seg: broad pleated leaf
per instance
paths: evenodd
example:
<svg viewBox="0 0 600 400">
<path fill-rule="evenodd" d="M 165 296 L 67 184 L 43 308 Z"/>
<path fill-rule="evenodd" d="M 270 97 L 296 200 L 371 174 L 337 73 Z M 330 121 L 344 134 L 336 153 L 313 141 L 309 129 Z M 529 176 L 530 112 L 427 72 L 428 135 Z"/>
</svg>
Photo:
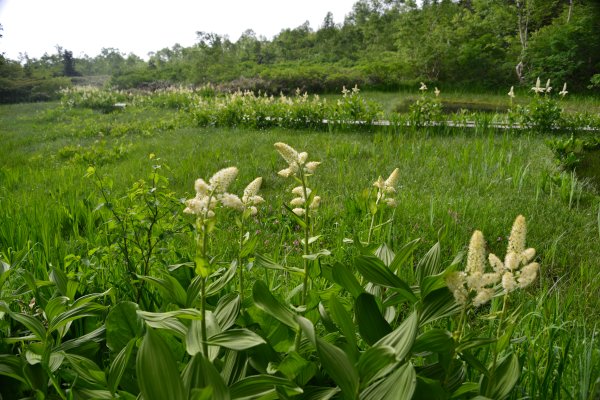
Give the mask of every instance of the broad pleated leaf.
<svg viewBox="0 0 600 400">
<path fill-rule="evenodd" d="M 109 368 L 107 385 L 109 390 L 113 393 L 116 391 L 126 370 L 130 360 L 136 342 L 136 338 L 132 338 L 127 345 L 123 347 L 111 363 Z"/>
<path fill-rule="evenodd" d="M 189 398 L 193 389 L 200 388 L 211 388 L 211 398 L 227 400 L 230 399 L 229 390 L 223 379 L 217 370 L 209 360 L 200 353 L 196 353 L 190 360 L 182 373 L 182 378 L 185 392 L 188 394 L 187 398 Z"/>
<path fill-rule="evenodd" d="M 233 350 L 241 351 L 266 343 L 266 341 L 259 335 L 247 329 L 232 329 L 220 333 L 211 337 L 207 341 L 209 345 L 220 346 Z"/>
<path fill-rule="evenodd" d="M 481 383 L 481 392 L 488 397 L 501 400 L 508 397 L 519 378 L 520 374 L 520 368 L 518 358 L 515 354 L 510 354 L 500 361 L 495 372 L 491 387 L 487 386 L 491 384 L 485 375 Z"/>
<path fill-rule="evenodd" d="M 237 293 L 230 293 L 220 298 L 216 308 L 214 312 L 214 316 L 215 316 L 221 329 L 224 331 L 230 328 L 234 324 L 239 312 L 241 304 L 240 297 Z"/>
<path fill-rule="evenodd" d="M 415 239 L 410 242 L 406 243 L 403 247 L 396 251 L 395 256 L 392 262 L 389 266 L 389 269 L 394 272 L 398 271 L 407 261 L 412 255 L 414 251 L 418 246 L 420 242 L 420 239 Z"/>
<path fill-rule="evenodd" d="M 151 328 L 148 328 L 138 352 L 136 363 L 136 371 L 138 379 L 138 385 L 144 400 L 185 400 L 187 397 L 184 393 L 183 383 L 179 375 L 177 364 L 169 347 L 159 334 Z"/>
<path fill-rule="evenodd" d="M 357 364 L 357 368 L 362 385 L 368 385 L 372 378 L 376 376 L 378 372 L 396 362 L 397 362 L 395 349 L 389 346 L 376 346 L 371 347 L 361 354 L 360 358 Z"/>
<path fill-rule="evenodd" d="M 80 378 L 92 384 L 104 387 L 107 387 L 105 372 L 100 369 L 96 363 L 82 356 L 66 353 L 64 353 L 65 358 L 69 362 L 70 366 L 77 375 Z"/>
<path fill-rule="evenodd" d="M 445 329 L 435 328 L 427 331 L 417 337 L 412 350 L 416 353 L 423 352 L 438 352 L 451 353 L 454 351 L 455 343 L 451 333 Z"/>
<path fill-rule="evenodd" d="M 332 344 L 327 342 L 315 335 L 314 326 L 309 320 L 303 317 L 297 317 L 300 326 L 307 337 L 316 348 L 323 368 L 341 389 L 343 398 L 351 399 L 355 399 L 358 393 L 359 383 L 359 377 L 358 372 L 348 356 L 343 350 Z"/>
<path fill-rule="evenodd" d="M 390 346 L 395 349 L 397 360 L 403 360 L 410 351 L 416 336 L 418 324 L 418 315 L 416 311 L 413 311 L 401 324 L 400 326 L 377 342 L 374 346 Z"/>
<path fill-rule="evenodd" d="M 337 298 L 337 296 L 331 296 L 329 302 L 329 307 L 331 316 L 336 325 L 337 325 L 346 339 L 352 352 L 352 357 L 355 361 L 357 358 L 357 350 L 356 333 L 355 324 L 350 313 L 344 307 Z"/>
<path fill-rule="evenodd" d="M 20 381 L 26 384 L 27 382 L 25 375 L 23 373 L 23 363 L 22 358 L 17 356 L 6 354 L 0 354 L 0 375 L 7 376 Z"/>
<path fill-rule="evenodd" d="M 112 352 L 117 353 L 121 351 L 128 344 L 131 339 L 140 335 L 143 330 L 143 320 L 137 315 L 138 305 L 132 302 L 121 302 L 112 308 L 107 317 L 105 322 L 106 330 L 106 338 L 107 346 Z"/>
<path fill-rule="evenodd" d="M 420 316 L 420 324 L 425 325 L 436 320 L 450 316 L 460 312 L 461 308 L 455 300 L 451 292 L 445 286 L 428 294 L 422 301 Z"/>
<path fill-rule="evenodd" d="M 391 288 L 398 292 L 412 302 L 415 302 L 417 299 L 408 284 L 397 276 L 377 258 L 373 256 L 362 255 L 355 258 L 354 264 L 358 271 L 366 280 L 375 284 Z"/>
<path fill-rule="evenodd" d="M 364 288 L 360 284 L 350 269 L 342 264 L 336 261 L 332 269 L 332 277 L 336 283 L 346 290 L 356 299 L 360 294 L 364 292 Z"/>
<path fill-rule="evenodd" d="M 374 383 L 365 389 L 360 395 L 360 400 L 411 400 L 416 387 L 416 374 L 413 366 L 410 362 L 404 364 L 389 375 Z"/>
<path fill-rule="evenodd" d="M 440 257 L 441 247 L 438 241 L 425 255 L 419 262 L 417 269 L 417 277 L 420 284 L 422 287 L 423 281 L 426 277 L 436 275 L 442 272 L 441 269 Z"/>
<path fill-rule="evenodd" d="M 285 267 L 280 264 L 275 262 L 269 257 L 263 254 L 257 253 L 255 255 L 255 266 L 262 267 L 268 269 L 280 271 L 285 271 L 300 276 L 304 276 L 304 271 L 303 269 L 285 266 Z"/>
<path fill-rule="evenodd" d="M 368 293 L 363 293 L 356 299 L 355 306 L 355 313 L 359 331 L 362 337 L 368 344 L 372 345 L 374 344 L 383 337 L 392 332 L 392 328 L 382 315 L 380 311 L 374 296 Z"/>
<path fill-rule="evenodd" d="M 37 339 L 41 340 L 45 340 L 46 336 L 46 329 L 42 323 L 37 319 L 31 316 L 24 314 L 16 313 L 12 312 L 8 306 L 5 302 L 0 302 L 0 311 L 7 313 L 12 318 L 27 328 Z"/>
<path fill-rule="evenodd" d="M 285 378 L 268 375 L 252 375 L 233 384 L 230 388 L 230 394 L 232 399 L 256 399 L 261 397 L 270 393 L 275 393 L 275 387 L 285 387 L 298 390 L 301 390 L 295 383 Z"/>
<path fill-rule="evenodd" d="M 296 330 L 298 329 L 298 324 L 295 318 L 295 314 L 291 310 L 280 303 L 271 293 L 266 285 L 263 281 L 257 280 L 253 287 L 253 297 L 256 306 L 264 311 L 284 324 Z"/>
<path fill-rule="evenodd" d="M 144 276 L 138 275 L 138 278 L 144 281 L 148 282 L 157 288 L 162 289 L 163 293 L 167 296 L 176 304 L 180 307 L 186 307 L 187 295 L 185 289 L 181 285 L 178 280 L 171 276 L 166 273 L 163 278 L 154 277 L 150 276 Z"/>
</svg>

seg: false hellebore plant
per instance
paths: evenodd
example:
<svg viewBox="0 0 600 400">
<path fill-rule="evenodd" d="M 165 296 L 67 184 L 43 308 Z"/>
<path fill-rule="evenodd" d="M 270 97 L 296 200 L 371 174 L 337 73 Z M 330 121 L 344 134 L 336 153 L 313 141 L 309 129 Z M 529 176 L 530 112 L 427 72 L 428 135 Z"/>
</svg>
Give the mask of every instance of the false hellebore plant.
<svg viewBox="0 0 600 400">
<path fill-rule="evenodd" d="M 325 249 L 313 255 L 310 250 L 310 245 L 317 240 L 320 236 L 312 236 L 312 216 L 319 207 L 321 199 L 308 185 L 308 178 L 313 175 L 320 163 L 316 161 L 308 161 L 308 154 L 305 152 L 298 153 L 293 147 L 281 142 L 273 144 L 284 160 L 288 163 L 288 167 L 277 173 L 284 178 L 293 177 L 299 185 L 293 188 L 291 192 L 295 196 L 290 202 L 290 207 L 285 206 L 289 210 L 296 221 L 303 229 L 304 236 L 301 241 L 303 248 L 303 282 L 301 300 L 298 310 L 302 312 L 306 309 L 308 293 L 309 279 L 309 270 L 310 262 L 315 260 L 320 256 L 330 254 Z M 296 342 L 296 347 L 299 347 L 301 336 L 299 331 Z"/>
<path fill-rule="evenodd" d="M 484 235 L 479 231 L 474 231 L 469 246 L 465 271 L 454 271 L 447 275 L 446 282 L 456 301 L 463 308 L 454 337 L 459 344 L 464 338 L 467 313 L 473 308 L 477 308 L 487 303 L 498 295 L 503 297 L 502 307 L 497 317 L 499 321 L 497 326 L 496 335 L 492 348 L 492 360 L 480 383 L 479 392 L 489 398 L 502 398 L 508 395 L 517 381 L 520 373 L 519 361 L 516 355 L 509 352 L 508 347 L 513 330 L 517 324 L 518 310 L 508 316 L 508 295 L 517 289 L 524 289 L 534 282 L 539 272 L 539 263 L 530 261 L 535 257 L 535 249 L 526 247 L 526 220 L 521 215 L 516 218 L 509 237 L 507 251 L 503 262 L 494 254 L 489 253 L 488 260 L 490 268 L 486 266 Z M 500 353 L 505 350 L 506 356 L 499 361 Z M 511 323 L 507 323 L 508 318 Z"/>
</svg>

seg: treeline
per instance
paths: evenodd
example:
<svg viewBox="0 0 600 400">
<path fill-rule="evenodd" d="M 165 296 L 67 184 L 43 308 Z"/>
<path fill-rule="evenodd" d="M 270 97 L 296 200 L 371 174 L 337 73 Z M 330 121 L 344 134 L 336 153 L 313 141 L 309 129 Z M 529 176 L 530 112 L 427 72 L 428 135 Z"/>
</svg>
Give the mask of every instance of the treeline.
<svg viewBox="0 0 600 400">
<path fill-rule="evenodd" d="M 225 89 L 246 89 L 274 93 L 293 91 L 297 88 L 314 92 L 339 91 L 343 85 L 384 90 L 396 89 L 423 81 L 442 85 L 486 89 L 531 84 L 539 76 L 545 80 L 550 78 L 556 87 L 566 81 L 572 91 L 588 92 L 600 88 L 600 3 L 592 0 L 422 0 L 419 5 L 412 0 L 359 0 L 342 23 L 335 23 L 333 14 L 328 13 L 319 28 L 315 30 L 306 23 L 298 27 L 283 30 L 271 40 L 256 35 L 252 30 L 248 30 L 235 42 L 217 33 L 197 32 L 198 42 L 192 47 L 175 46 L 150 53 L 147 62 L 134 54 L 126 55 L 115 49 L 105 49 L 96 57 L 73 58 L 69 52 L 59 49 L 56 55 L 33 59 L 26 58 L 18 62 L 0 58 L 0 76 L 7 79 L 41 77 L 48 79 L 71 75 L 92 76 L 106 76 L 110 85 L 121 88 L 144 87 L 151 88 L 174 84 L 213 84 Z M 72 74 L 67 73 L 68 63 L 73 63 Z"/>
</svg>

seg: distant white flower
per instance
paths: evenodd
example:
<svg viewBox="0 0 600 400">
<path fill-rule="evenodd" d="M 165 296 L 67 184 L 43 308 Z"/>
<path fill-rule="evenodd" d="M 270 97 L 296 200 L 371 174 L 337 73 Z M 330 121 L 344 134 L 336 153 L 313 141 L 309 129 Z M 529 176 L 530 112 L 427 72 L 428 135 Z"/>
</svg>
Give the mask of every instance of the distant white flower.
<svg viewBox="0 0 600 400">
<path fill-rule="evenodd" d="M 434 93 L 437 98 L 440 94 L 442 92 L 436 87 L 435 88 Z"/>
<path fill-rule="evenodd" d="M 427 91 L 428 89 L 424 82 L 420 82 L 420 86 L 421 85 L 419 89 L 421 91 Z"/>
<path fill-rule="evenodd" d="M 509 93 L 508 91 L 508 96 L 512 99 L 516 98 L 515 97 L 514 90 L 514 86 L 511 86 Z"/>
<path fill-rule="evenodd" d="M 567 93 L 568 95 L 567 87 L 567 83 L 565 82 L 562 89 L 559 93 L 563 98 Z"/>
<path fill-rule="evenodd" d="M 542 93 L 544 93 L 545 90 L 546 89 L 541 87 L 541 82 L 539 76 L 536 81 L 536 85 L 531 89 L 537 94 Z"/>
<path fill-rule="evenodd" d="M 305 171 L 308 173 L 313 174 L 318 166 L 322 163 L 321 162 L 313 161 L 309 162 L 305 165 Z"/>
<path fill-rule="evenodd" d="M 305 213 L 305 209 L 303 208 L 295 208 L 291 211 L 298 216 L 303 216 Z"/>
<path fill-rule="evenodd" d="M 234 209 L 239 211 L 243 211 L 245 209 L 245 205 L 242 201 L 237 195 L 229 193 L 226 193 L 220 196 L 220 200 L 223 205 L 223 206 Z"/>
</svg>

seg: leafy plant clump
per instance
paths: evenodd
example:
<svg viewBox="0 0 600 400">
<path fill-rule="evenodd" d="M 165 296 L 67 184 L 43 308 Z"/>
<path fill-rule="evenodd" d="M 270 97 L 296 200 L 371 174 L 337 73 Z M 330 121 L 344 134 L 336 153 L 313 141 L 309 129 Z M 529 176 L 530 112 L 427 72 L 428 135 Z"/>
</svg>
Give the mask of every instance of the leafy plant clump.
<svg viewBox="0 0 600 400">
<path fill-rule="evenodd" d="M 286 201 L 284 213 L 299 227 L 296 233 L 302 248 L 300 257 L 277 261 L 263 252 L 251 233 L 269 199 L 258 195 L 264 178 L 254 178 L 239 197 L 230 190 L 240 171 L 232 166 L 219 170 L 207 180 L 199 178 L 194 183 L 194 196 L 182 201 L 169 187 L 168 168 L 152 155 L 153 167 L 148 179 L 140 180 L 122 195 L 113 192 L 113 184 L 92 167 L 86 171 L 102 201 L 96 210 L 105 244 L 88 252 L 99 263 L 74 271 L 70 265 L 51 267 L 46 276 L 39 276 L 16 264 L 0 263 L 0 336 L 1 396 L 73 399 L 96 398 L 192 399 L 293 398 L 395 399 L 502 398 L 538 393 L 528 380 L 535 371 L 525 370 L 533 361 L 524 343 L 542 340 L 527 329 L 532 317 L 523 293 L 535 285 L 540 269 L 535 250 L 526 246 L 527 227 L 523 215 L 514 221 L 504 258 L 489 253 L 482 231 L 474 231 L 464 262 L 461 253 L 449 262 L 442 259 L 440 242 L 431 247 L 423 257 L 415 257 L 421 241 L 415 239 L 393 250 L 385 240 L 400 202 L 398 168 L 374 181 L 364 203 L 367 225 L 357 224 L 356 234 L 329 250 L 322 245 L 329 242 L 315 222 L 329 201 L 318 196 L 314 178 L 323 165 L 282 141 L 274 145 L 286 165 L 277 174 L 287 180 L 292 197 Z M 237 242 L 221 243 L 215 233 L 224 226 L 228 213 L 234 213 Z M 109 260 L 111 268 L 98 268 Z M 560 375 L 552 382 L 560 387 Z"/>
</svg>

